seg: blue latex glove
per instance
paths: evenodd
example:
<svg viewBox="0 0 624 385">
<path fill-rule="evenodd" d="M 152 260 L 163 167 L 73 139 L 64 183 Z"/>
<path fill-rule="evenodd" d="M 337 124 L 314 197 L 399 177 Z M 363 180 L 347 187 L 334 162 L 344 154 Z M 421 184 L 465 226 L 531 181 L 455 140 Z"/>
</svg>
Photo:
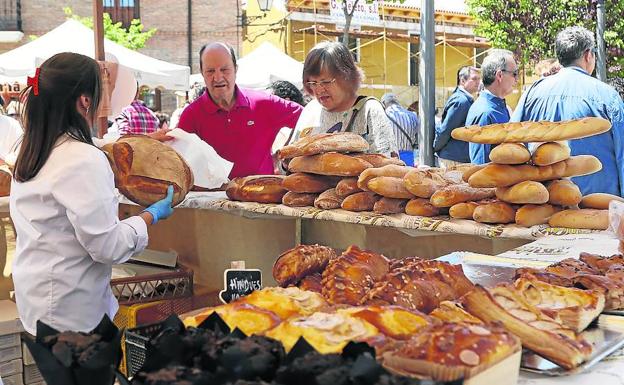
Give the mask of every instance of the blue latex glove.
<svg viewBox="0 0 624 385">
<path fill-rule="evenodd" d="M 173 212 L 172 204 L 173 196 L 173 185 L 169 185 L 167 190 L 167 194 L 165 198 L 153 204 L 144 210 L 152 215 L 153 219 L 152 224 L 156 224 L 160 219 L 164 219 L 169 217 Z"/>
</svg>

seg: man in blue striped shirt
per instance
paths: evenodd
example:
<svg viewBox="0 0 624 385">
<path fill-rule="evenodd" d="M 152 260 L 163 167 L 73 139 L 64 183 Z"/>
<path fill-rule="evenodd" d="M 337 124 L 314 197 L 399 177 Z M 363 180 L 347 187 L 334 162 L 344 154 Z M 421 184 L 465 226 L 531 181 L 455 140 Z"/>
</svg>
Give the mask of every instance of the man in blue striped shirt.
<svg viewBox="0 0 624 385">
<path fill-rule="evenodd" d="M 415 165 L 415 157 L 417 157 L 417 145 L 418 141 L 417 137 L 420 124 L 417 114 L 402 107 L 395 94 L 387 93 L 382 96 L 381 101 L 385 109 L 386 114 L 391 122 L 395 133 L 400 157 L 409 167 Z"/>
</svg>

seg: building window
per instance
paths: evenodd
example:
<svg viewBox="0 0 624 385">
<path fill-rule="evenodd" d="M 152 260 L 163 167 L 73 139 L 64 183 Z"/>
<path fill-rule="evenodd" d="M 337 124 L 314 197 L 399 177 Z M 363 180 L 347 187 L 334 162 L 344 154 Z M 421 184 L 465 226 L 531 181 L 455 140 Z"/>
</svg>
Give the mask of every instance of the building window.
<svg viewBox="0 0 624 385">
<path fill-rule="evenodd" d="M 128 27 L 133 19 L 140 19 L 139 8 L 139 0 L 103 0 L 103 12 L 107 13 L 110 15 L 113 22 L 121 22 L 123 27 Z"/>
<path fill-rule="evenodd" d="M 419 43 L 409 42 L 409 81 L 410 86 L 417 86 L 419 83 Z"/>
</svg>

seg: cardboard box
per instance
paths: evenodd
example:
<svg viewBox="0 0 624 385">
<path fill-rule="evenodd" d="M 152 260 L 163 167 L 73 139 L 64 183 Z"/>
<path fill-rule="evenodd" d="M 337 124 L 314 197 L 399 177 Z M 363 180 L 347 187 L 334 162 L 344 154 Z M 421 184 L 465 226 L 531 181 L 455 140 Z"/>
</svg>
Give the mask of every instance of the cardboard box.
<svg viewBox="0 0 624 385">
<path fill-rule="evenodd" d="M 23 364 L 21 359 L 16 359 L 11 361 L 0 363 L 0 377 L 5 378 L 3 377 L 8 377 L 17 374 L 22 373 L 23 369 L 22 366 Z"/>
<path fill-rule="evenodd" d="M 39 370 L 36 365 L 27 365 L 29 366 L 24 366 L 24 371 L 23 375 L 24 379 L 24 384 L 28 385 L 34 383 L 43 382 L 43 378 Z"/>
<path fill-rule="evenodd" d="M 0 349 L 0 362 L 4 362 L 11 361 L 15 359 L 22 358 L 22 350 L 20 346 L 19 345 L 17 346 L 13 346 L 8 348 Z"/>
<path fill-rule="evenodd" d="M 9 300 L 0 300 L 0 336 L 11 334 L 20 333 L 24 331 L 17 310 L 15 303 Z M 3 348 L 2 342 L 0 342 L 0 348 Z"/>
<path fill-rule="evenodd" d="M 22 376 L 21 374 L 17 374 L 7 377 L 3 377 L 2 380 L 4 385 L 24 385 Z"/>
<path fill-rule="evenodd" d="M 14 333 L 12 334 L 0 335 L 0 349 L 2 349 L 20 345 L 21 338 L 21 334 L 19 333 Z"/>
</svg>

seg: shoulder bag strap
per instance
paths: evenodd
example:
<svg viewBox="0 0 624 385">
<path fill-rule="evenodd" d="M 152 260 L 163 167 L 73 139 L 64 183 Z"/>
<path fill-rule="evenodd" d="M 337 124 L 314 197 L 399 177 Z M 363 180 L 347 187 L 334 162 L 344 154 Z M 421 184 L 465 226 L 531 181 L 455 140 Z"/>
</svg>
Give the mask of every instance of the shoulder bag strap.
<svg viewBox="0 0 624 385">
<path fill-rule="evenodd" d="M 377 100 L 377 99 L 371 96 L 366 96 L 368 97 L 359 97 L 353 109 L 353 113 L 344 131 L 345 132 L 350 132 L 354 123 L 356 117 L 358 113 L 364 106 L 367 101 L 372 100 Z M 368 126 L 367 129 L 366 134 L 368 134 Z"/>
</svg>

